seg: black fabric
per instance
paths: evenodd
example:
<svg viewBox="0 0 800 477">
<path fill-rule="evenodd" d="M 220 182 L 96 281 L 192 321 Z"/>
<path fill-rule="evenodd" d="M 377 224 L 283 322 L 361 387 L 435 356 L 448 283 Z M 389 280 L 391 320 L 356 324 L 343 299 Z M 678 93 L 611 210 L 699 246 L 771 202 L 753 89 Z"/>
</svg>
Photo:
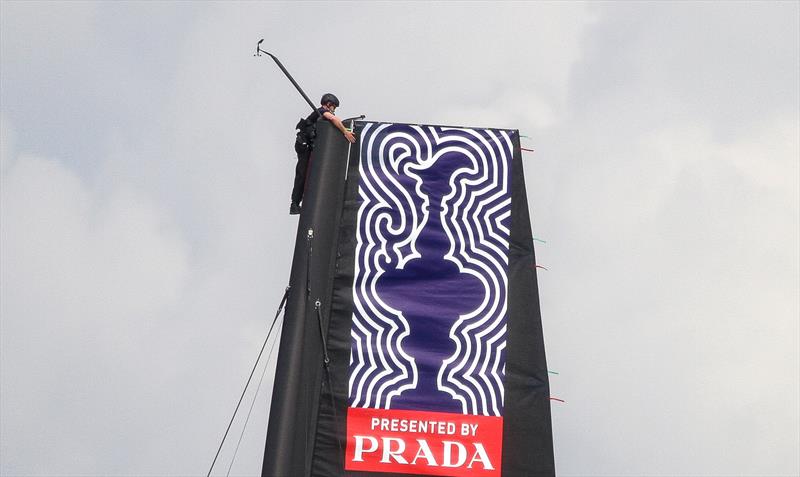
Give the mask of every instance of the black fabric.
<svg viewBox="0 0 800 477">
<path fill-rule="evenodd" d="M 533 242 L 518 132 L 514 133 L 514 155 L 512 163 L 512 206 L 508 277 L 509 281 L 508 308 L 507 356 L 505 381 L 505 407 L 504 411 L 502 476 L 514 477 L 555 476 L 552 436 L 549 384 L 541 319 Z"/>
<path fill-rule="evenodd" d="M 296 142 L 295 145 L 295 150 L 297 157 L 297 163 L 295 172 L 295 176 L 293 188 L 291 195 L 291 201 L 296 204 L 300 204 L 303 199 L 305 187 L 307 172 L 312 150 L 309 146 Z"/>
<path fill-rule="evenodd" d="M 323 380 L 322 344 L 314 304 L 318 298 L 326 302 L 332 280 L 329 272 L 335 256 L 339 214 L 330 213 L 340 209 L 344 187 L 345 159 L 349 144 L 331 124 L 322 124 L 318 129 L 317 145 L 314 155 L 314 165 L 309 174 L 307 192 L 297 231 L 290 281 L 290 294 L 286 309 L 272 397 L 262 472 L 263 477 L 290 477 L 310 475 L 312 452 L 314 445 L 320 390 Z M 314 235 L 309 239 L 309 229 Z"/>
<path fill-rule="evenodd" d="M 307 173 L 311 155 L 315 144 L 317 133 L 317 122 L 322 118 L 327 110 L 321 106 L 308 116 L 297 123 L 296 128 L 298 131 L 295 143 L 295 150 L 297 157 L 297 162 L 293 187 L 291 197 L 293 203 L 300 204 L 303 199 L 305 189 Z"/>
<path fill-rule="evenodd" d="M 311 476 L 332 477 L 344 475 L 344 456 L 346 429 L 348 382 L 348 369 L 350 350 L 350 330 L 353 305 L 352 290 L 355 260 L 356 219 L 360 201 L 358 197 L 359 177 L 358 173 L 360 142 L 357 141 L 350 149 L 346 187 L 341 212 L 336 259 L 334 266 L 330 300 L 324 316 L 328 317 L 328 350 L 331 361 L 330 368 L 332 378 L 333 394 L 327 386 L 323 386 L 317 425 L 317 437 L 312 465 Z M 360 126 L 356 123 L 355 132 L 357 139 L 360 135 Z M 336 408 L 332 407 L 332 398 Z"/>
<path fill-rule="evenodd" d="M 324 113 L 328 110 L 322 107 L 320 107 L 305 118 L 300 120 L 296 126 L 298 131 L 297 136 L 296 143 L 307 146 L 313 149 L 316 137 L 316 127 L 319 120 L 324 117 Z"/>
</svg>

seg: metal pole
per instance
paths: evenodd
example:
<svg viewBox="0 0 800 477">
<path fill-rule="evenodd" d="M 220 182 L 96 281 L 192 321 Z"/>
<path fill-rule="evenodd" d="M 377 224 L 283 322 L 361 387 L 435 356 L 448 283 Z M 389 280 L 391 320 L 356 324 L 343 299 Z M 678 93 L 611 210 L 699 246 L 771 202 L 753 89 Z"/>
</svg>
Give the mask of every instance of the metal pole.
<svg viewBox="0 0 800 477">
<path fill-rule="evenodd" d="M 253 56 L 261 56 L 261 52 L 265 54 L 272 58 L 278 66 L 313 110 L 317 110 L 317 106 L 313 103 L 295 80 L 277 57 L 271 53 L 261 49 L 260 45 L 265 39 L 260 39 L 257 44 L 256 54 Z"/>
</svg>

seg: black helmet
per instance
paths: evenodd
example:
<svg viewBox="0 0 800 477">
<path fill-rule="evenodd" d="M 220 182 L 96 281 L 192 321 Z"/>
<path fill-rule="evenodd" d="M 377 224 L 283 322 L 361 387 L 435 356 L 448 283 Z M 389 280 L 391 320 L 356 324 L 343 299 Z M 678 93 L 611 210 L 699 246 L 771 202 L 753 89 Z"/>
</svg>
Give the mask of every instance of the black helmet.
<svg viewBox="0 0 800 477">
<path fill-rule="evenodd" d="M 339 107 L 339 103 L 340 105 L 338 98 L 333 94 L 331 93 L 327 93 L 322 96 L 320 104 L 324 105 L 328 103 L 332 103 L 337 107 Z"/>
</svg>

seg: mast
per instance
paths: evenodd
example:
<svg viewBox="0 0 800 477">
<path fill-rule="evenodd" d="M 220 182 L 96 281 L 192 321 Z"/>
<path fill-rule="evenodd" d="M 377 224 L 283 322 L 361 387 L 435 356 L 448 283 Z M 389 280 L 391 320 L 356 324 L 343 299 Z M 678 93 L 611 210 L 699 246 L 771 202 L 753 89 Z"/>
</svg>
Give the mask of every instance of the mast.
<svg viewBox="0 0 800 477">
<path fill-rule="evenodd" d="M 328 121 L 320 121 L 317 126 L 316 146 L 313 153 L 303 206 L 299 221 L 290 280 L 291 293 L 288 299 L 273 391 L 262 471 L 262 477 L 309 476 L 315 438 L 316 420 L 323 374 L 323 350 L 318 317 L 315 311 L 315 302 L 319 299 L 325 305 L 330 295 L 329 287 L 332 277 L 331 265 L 335 257 L 335 243 L 339 222 L 339 214 L 334 212 L 340 210 L 345 184 L 344 177 L 347 166 L 348 142 Z"/>
</svg>

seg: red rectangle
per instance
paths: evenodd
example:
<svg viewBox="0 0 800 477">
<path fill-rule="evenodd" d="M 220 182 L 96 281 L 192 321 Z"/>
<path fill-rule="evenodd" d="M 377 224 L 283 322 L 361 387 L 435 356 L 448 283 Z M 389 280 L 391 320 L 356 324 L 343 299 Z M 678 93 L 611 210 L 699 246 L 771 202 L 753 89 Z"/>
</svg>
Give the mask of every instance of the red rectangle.
<svg viewBox="0 0 800 477">
<path fill-rule="evenodd" d="M 361 408 L 349 408 L 347 418 L 347 445 L 345 466 L 347 470 L 454 476 L 496 477 L 500 475 L 502 444 L 503 417 L 468 415 L 451 413 Z"/>
</svg>

